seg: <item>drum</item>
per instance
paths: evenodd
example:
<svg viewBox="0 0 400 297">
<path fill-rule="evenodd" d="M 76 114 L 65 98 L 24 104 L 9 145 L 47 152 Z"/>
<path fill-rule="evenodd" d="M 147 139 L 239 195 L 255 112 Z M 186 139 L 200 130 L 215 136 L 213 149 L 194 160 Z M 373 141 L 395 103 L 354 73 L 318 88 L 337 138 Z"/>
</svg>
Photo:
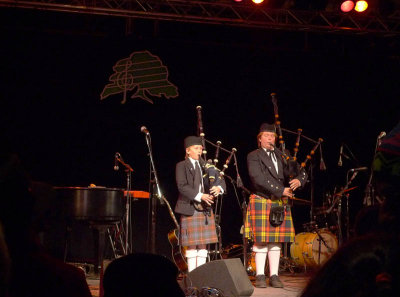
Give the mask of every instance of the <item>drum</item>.
<svg viewBox="0 0 400 297">
<path fill-rule="evenodd" d="M 295 236 L 295 242 L 291 245 L 290 249 L 290 253 L 292 258 L 297 265 L 315 267 L 322 264 L 328 260 L 338 249 L 338 241 L 335 235 L 329 231 L 325 229 L 320 229 L 313 232 L 306 232 L 300 233 Z"/>
<path fill-rule="evenodd" d="M 256 276 L 256 269 L 255 256 L 255 252 L 250 253 L 248 254 L 246 270 L 248 275 L 251 276 Z M 268 265 L 268 261 L 266 261 L 266 264 L 264 268 L 264 274 L 268 275 L 268 269 L 269 271 Z"/>
</svg>

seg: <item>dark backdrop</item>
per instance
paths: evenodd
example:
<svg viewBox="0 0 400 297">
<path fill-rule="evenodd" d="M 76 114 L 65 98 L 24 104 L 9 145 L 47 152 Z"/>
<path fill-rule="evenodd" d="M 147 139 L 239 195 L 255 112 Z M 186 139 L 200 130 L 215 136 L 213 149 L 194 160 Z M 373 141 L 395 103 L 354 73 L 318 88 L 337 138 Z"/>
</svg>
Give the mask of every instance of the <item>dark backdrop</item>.
<svg viewBox="0 0 400 297">
<path fill-rule="evenodd" d="M 260 123 L 274 121 L 270 92 L 277 93 L 282 127 L 294 131 L 302 127 L 304 135 L 314 139 L 323 138 L 323 155 L 328 171 L 319 171 L 320 153 L 316 154 L 314 164 L 315 206 L 321 205 L 323 196 L 345 185 L 347 169 L 371 165 L 377 135 L 382 131 L 389 131 L 399 120 L 399 39 L 394 37 L 330 35 L 177 23 L 134 20 L 132 34 L 125 34 L 125 19 L 24 10 L 0 9 L 1 43 L 0 102 L 3 148 L 17 152 L 33 178 L 57 186 L 87 186 L 91 183 L 109 187 L 125 187 L 125 174 L 113 170 L 114 154 L 118 151 L 133 168 L 133 189 L 149 191 L 149 162 L 147 146 L 139 127 L 145 126 L 150 130 L 155 162 L 163 192 L 174 207 L 177 196 L 174 174 L 175 164 L 184 158 L 183 140 L 186 136 L 196 134 L 196 105 L 202 105 L 206 138 L 214 142 L 220 140 L 226 149 L 237 148 L 238 168 L 245 185 L 250 187 L 246 167 L 246 154 L 256 148 L 256 136 Z M 139 99 L 129 99 L 125 105 L 121 105 L 122 95 L 114 95 L 100 102 L 100 94 L 110 75 L 116 61 L 142 49 L 158 56 L 169 69 L 169 80 L 179 88 L 179 97 L 174 99 L 155 98 L 153 105 Z M 239 204 L 244 198 L 229 185 L 222 213 L 223 246 L 241 241 L 239 231 L 242 219 Z M 145 250 L 147 213 L 147 201 L 136 201 L 134 205 L 134 250 Z M 170 253 L 166 234 L 174 226 L 165 207 L 160 207 L 157 218 L 157 251 L 164 254 Z M 349 197 L 351 222 L 361 206 L 368 172 L 361 172 L 354 181 L 356 188 Z M 302 224 L 310 220 L 308 206 L 294 205 L 294 218 L 297 232 L 303 231 Z M 337 167 L 339 148 L 343 141 L 359 161 L 344 160 L 341 168 Z M 304 160 L 313 145 L 303 139 L 300 148 L 300 160 Z M 288 149 L 294 146 L 294 136 L 284 133 Z M 311 193 L 308 185 L 298 196 L 309 200 Z M 232 163 L 226 173 L 237 177 Z M 221 163 L 227 158 L 226 154 L 220 157 Z"/>
</svg>

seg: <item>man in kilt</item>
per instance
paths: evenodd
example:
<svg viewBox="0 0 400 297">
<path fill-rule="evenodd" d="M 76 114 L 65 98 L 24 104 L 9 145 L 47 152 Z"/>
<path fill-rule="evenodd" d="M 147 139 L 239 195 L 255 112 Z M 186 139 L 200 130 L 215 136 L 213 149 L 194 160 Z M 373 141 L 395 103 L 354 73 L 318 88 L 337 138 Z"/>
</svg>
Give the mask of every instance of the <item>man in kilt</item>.
<svg viewBox="0 0 400 297">
<path fill-rule="evenodd" d="M 281 252 L 281 243 L 294 241 L 295 234 L 290 207 L 287 199 L 293 196 L 293 191 L 304 185 L 307 180 L 307 176 L 304 170 L 298 166 L 298 175 L 290 178 L 289 167 L 285 158 L 282 152 L 275 148 L 276 134 L 276 130 L 274 125 L 263 123 L 260 128 L 257 140 L 259 148 L 249 153 L 247 157 L 247 162 L 248 170 L 254 193 L 250 196 L 245 224 L 245 233 L 246 237 L 252 239 L 254 243 L 253 248 L 253 252 L 255 252 L 256 276 L 255 287 L 266 287 L 265 265 L 267 256 L 269 265 L 269 284 L 273 287 L 282 288 L 283 285 L 278 275 L 279 264 Z"/>
<path fill-rule="evenodd" d="M 203 264 L 205 264 L 208 256 L 207 244 L 218 242 L 215 224 L 214 215 L 210 207 L 214 202 L 214 198 L 225 191 L 226 185 L 222 178 L 218 186 L 209 187 L 209 178 L 203 178 L 203 173 L 201 168 L 204 162 L 200 158 L 203 149 L 200 137 L 192 136 L 187 136 L 184 141 L 184 145 L 186 153 L 185 160 L 176 164 L 176 181 L 179 192 L 178 200 L 175 208 L 175 212 L 181 214 L 180 223 L 180 245 L 186 247 L 186 255 L 189 272 Z M 208 207 L 208 211 L 201 211 L 201 208 Z"/>
</svg>

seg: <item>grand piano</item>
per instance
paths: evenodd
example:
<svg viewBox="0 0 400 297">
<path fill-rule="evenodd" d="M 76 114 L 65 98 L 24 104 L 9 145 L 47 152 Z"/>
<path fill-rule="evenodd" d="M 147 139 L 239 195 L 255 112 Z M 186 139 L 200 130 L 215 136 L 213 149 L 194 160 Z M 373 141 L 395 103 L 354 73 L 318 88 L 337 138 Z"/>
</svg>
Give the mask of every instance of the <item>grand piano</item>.
<svg viewBox="0 0 400 297">
<path fill-rule="evenodd" d="M 54 187 L 57 193 L 58 198 L 61 199 L 62 208 L 68 224 L 75 222 L 82 222 L 88 224 L 93 231 L 94 243 L 94 253 L 95 257 L 94 269 L 95 273 L 98 273 L 103 260 L 107 229 L 121 221 L 125 213 L 124 194 L 124 189 L 98 187 Z M 66 248 L 68 243 L 68 237 L 66 240 Z M 64 257 L 66 259 L 66 250 Z"/>
</svg>

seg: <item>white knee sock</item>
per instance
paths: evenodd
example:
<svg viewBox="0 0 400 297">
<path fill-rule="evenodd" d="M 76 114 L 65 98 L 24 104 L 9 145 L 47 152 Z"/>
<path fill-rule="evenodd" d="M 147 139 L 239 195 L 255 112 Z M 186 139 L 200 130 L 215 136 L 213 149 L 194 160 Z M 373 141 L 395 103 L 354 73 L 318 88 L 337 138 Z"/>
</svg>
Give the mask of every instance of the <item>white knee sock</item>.
<svg viewBox="0 0 400 297">
<path fill-rule="evenodd" d="M 274 275 L 278 275 L 279 265 L 280 258 L 281 252 L 281 244 L 279 243 L 268 243 L 268 254 L 269 268 L 270 276 Z"/>
<path fill-rule="evenodd" d="M 197 258 L 196 256 L 197 262 L 197 267 L 198 267 L 206 263 L 208 252 L 208 250 L 204 249 L 200 249 L 198 250 L 197 251 Z"/>
<path fill-rule="evenodd" d="M 255 257 L 256 271 L 256 275 L 264 275 L 265 273 L 265 266 L 268 249 L 266 246 L 258 246 L 254 245 L 253 248 L 253 252 L 255 252 Z"/>
<path fill-rule="evenodd" d="M 196 249 L 187 249 L 185 253 L 185 254 L 187 261 L 188 268 L 188 272 L 190 272 L 196 268 L 197 267 L 196 263 L 197 251 Z"/>
</svg>

